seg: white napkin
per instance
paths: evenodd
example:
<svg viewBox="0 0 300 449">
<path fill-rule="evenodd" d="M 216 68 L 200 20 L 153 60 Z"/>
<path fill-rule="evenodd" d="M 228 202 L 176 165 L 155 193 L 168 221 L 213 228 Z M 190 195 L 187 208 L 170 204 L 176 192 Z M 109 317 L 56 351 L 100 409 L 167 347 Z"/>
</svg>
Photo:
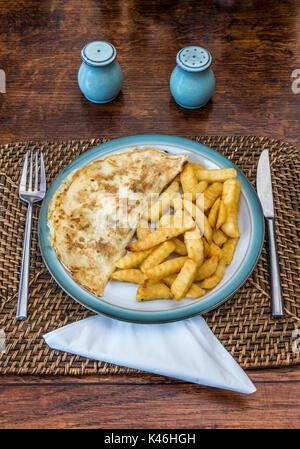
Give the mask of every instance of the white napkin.
<svg viewBox="0 0 300 449">
<path fill-rule="evenodd" d="M 52 348 L 94 359 L 180 379 L 199 384 L 226 389 L 248 394 L 257 390 L 246 374 L 225 349 L 209 328 L 202 316 L 196 316 L 182 321 L 158 324 L 139 324 L 123 322 L 100 315 L 96 315 L 89 318 L 68 325 L 48 333 L 43 336 L 47 344 Z"/>
</svg>

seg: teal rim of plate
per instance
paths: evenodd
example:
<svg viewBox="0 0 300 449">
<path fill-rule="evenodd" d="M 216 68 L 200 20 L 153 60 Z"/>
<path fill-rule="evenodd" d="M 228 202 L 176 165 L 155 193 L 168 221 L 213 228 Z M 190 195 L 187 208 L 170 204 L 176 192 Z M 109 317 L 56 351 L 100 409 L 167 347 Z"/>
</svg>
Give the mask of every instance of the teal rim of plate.
<svg viewBox="0 0 300 449">
<path fill-rule="evenodd" d="M 41 255 L 48 270 L 57 283 L 69 296 L 89 310 L 120 320 L 139 323 L 148 323 L 169 322 L 189 318 L 196 315 L 205 313 L 219 306 L 231 297 L 246 281 L 251 274 L 260 256 L 264 240 L 265 226 L 261 205 L 254 189 L 244 174 L 230 161 L 214 150 L 200 143 L 184 138 L 165 135 L 137 135 L 112 140 L 102 144 L 84 153 L 68 165 L 55 180 L 50 187 L 44 199 L 40 210 L 38 226 L 38 236 Z M 229 283 L 216 292 L 210 294 L 208 298 L 204 298 L 200 301 L 182 308 L 165 311 L 143 311 L 131 310 L 109 304 L 77 284 L 71 277 L 59 261 L 49 242 L 50 231 L 48 225 L 48 205 L 54 193 L 66 177 L 74 170 L 87 164 L 105 152 L 117 150 L 121 147 L 147 145 L 174 145 L 183 147 L 183 149 L 195 151 L 212 160 L 224 168 L 233 167 L 238 171 L 237 179 L 241 182 L 243 193 L 248 202 L 254 232 L 250 242 L 248 251 L 241 266 Z"/>
</svg>

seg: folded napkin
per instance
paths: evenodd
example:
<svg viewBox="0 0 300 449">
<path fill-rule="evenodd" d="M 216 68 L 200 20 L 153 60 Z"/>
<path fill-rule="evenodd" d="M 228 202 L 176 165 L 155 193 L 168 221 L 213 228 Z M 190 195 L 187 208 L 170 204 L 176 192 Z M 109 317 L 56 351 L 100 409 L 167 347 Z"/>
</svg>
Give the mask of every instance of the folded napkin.
<svg viewBox="0 0 300 449">
<path fill-rule="evenodd" d="M 91 317 L 68 325 L 48 333 L 43 336 L 47 344 L 52 348 L 94 359 L 180 379 L 199 384 L 226 389 L 248 394 L 256 391 L 255 387 L 242 369 L 225 349 L 209 328 L 202 316 L 196 316 L 182 321 L 157 324 L 139 324 L 123 322 L 100 315 L 96 315 Z"/>
</svg>

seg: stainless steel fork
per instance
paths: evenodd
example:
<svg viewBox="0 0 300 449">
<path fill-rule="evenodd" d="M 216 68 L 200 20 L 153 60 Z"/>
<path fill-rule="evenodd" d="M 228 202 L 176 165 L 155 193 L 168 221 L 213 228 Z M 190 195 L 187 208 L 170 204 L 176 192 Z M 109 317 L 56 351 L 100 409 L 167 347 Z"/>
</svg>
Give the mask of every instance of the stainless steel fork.
<svg viewBox="0 0 300 449">
<path fill-rule="evenodd" d="M 38 152 L 35 153 L 35 163 L 33 164 L 33 152 L 30 155 L 30 162 L 29 159 L 29 152 L 27 152 L 24 163 L 19 188 L 19 196 L 21 200 L 25 201 L 28 205 L 25 230 L 22 259 L 20 278 L 18 299 L 16 317 L 19 320 L 23 320 L 27 318 L 28 288 L 29 281 L 30 259 L 31 234 L 32 222 L 32 211 L 34 203 L 40 201 L 44 198 L 46 191 L 46 182 L 44 162 L 42 152 L 40 158 Z M 33 165 L 35 166 L 35 173 L 34 186 L 32 189 L 33 175 Z M 28 163 L 29 161 L 29 176 L 27 182 Z M 40 171 L 39 168 L 39 158 L 40 160 Z"/>
</svg>

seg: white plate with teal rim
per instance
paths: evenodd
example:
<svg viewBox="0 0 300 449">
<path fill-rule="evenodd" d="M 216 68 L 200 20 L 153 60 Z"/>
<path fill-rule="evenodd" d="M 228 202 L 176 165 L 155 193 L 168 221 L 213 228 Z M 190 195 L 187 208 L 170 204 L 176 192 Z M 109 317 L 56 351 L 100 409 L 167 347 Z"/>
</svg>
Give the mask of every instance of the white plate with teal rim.
<svg viewBox="0 0 300 449">
<path fill-rule="evenodd" d="M 249 181 L 235 165 L 217 152 L 199 143 L 182 138 L 163 135 L 140 135 L 116 139 L 96 147 L 83 154 L 75 160 L 58 176 L 49 189 L 41 207 L 39 219 L 39 243 L 43 259 L 49 271 L 55 280 L 68 295 L 85 307 L 95 312 L 118 319 L 132 322 L 151 323 L 174 321 L 187 318 L 198 314 L 202 314 L 217 307 L 231 297 L 244 283 L 252 272 L 260 255 L 264 238 L 264 221 L 261 206 L 257 196 Z M 210 169 L 233 167 L 238 171 L 237 179 L 242 183 L 242 191 L 240 199 L 239 224 L 241 236 L 232 263 L 226 267 L 226 271 L 222 280 L 214 289 L 208 290 L 204 296 L 198 299 L 166 300 L 160 300 L 137 302 L 135 298 L 138 285 L 109 280 L 101 298 L 91 293 L 74 281 L 71 275 L 58 260 L 55 252 L 52 248 L 49 241 L 50 232 L 48 226 L 48 205 L 54 193 L 61 183 L 72 171 L 80 168 L 96 160 L 104 158 L 111 154 L 122 152 L 133 146 L 140 148 L 149 146 L 174 154 L 185 153 L 189 155 L 189 160 L 203 164 Z"/>
</svg>

